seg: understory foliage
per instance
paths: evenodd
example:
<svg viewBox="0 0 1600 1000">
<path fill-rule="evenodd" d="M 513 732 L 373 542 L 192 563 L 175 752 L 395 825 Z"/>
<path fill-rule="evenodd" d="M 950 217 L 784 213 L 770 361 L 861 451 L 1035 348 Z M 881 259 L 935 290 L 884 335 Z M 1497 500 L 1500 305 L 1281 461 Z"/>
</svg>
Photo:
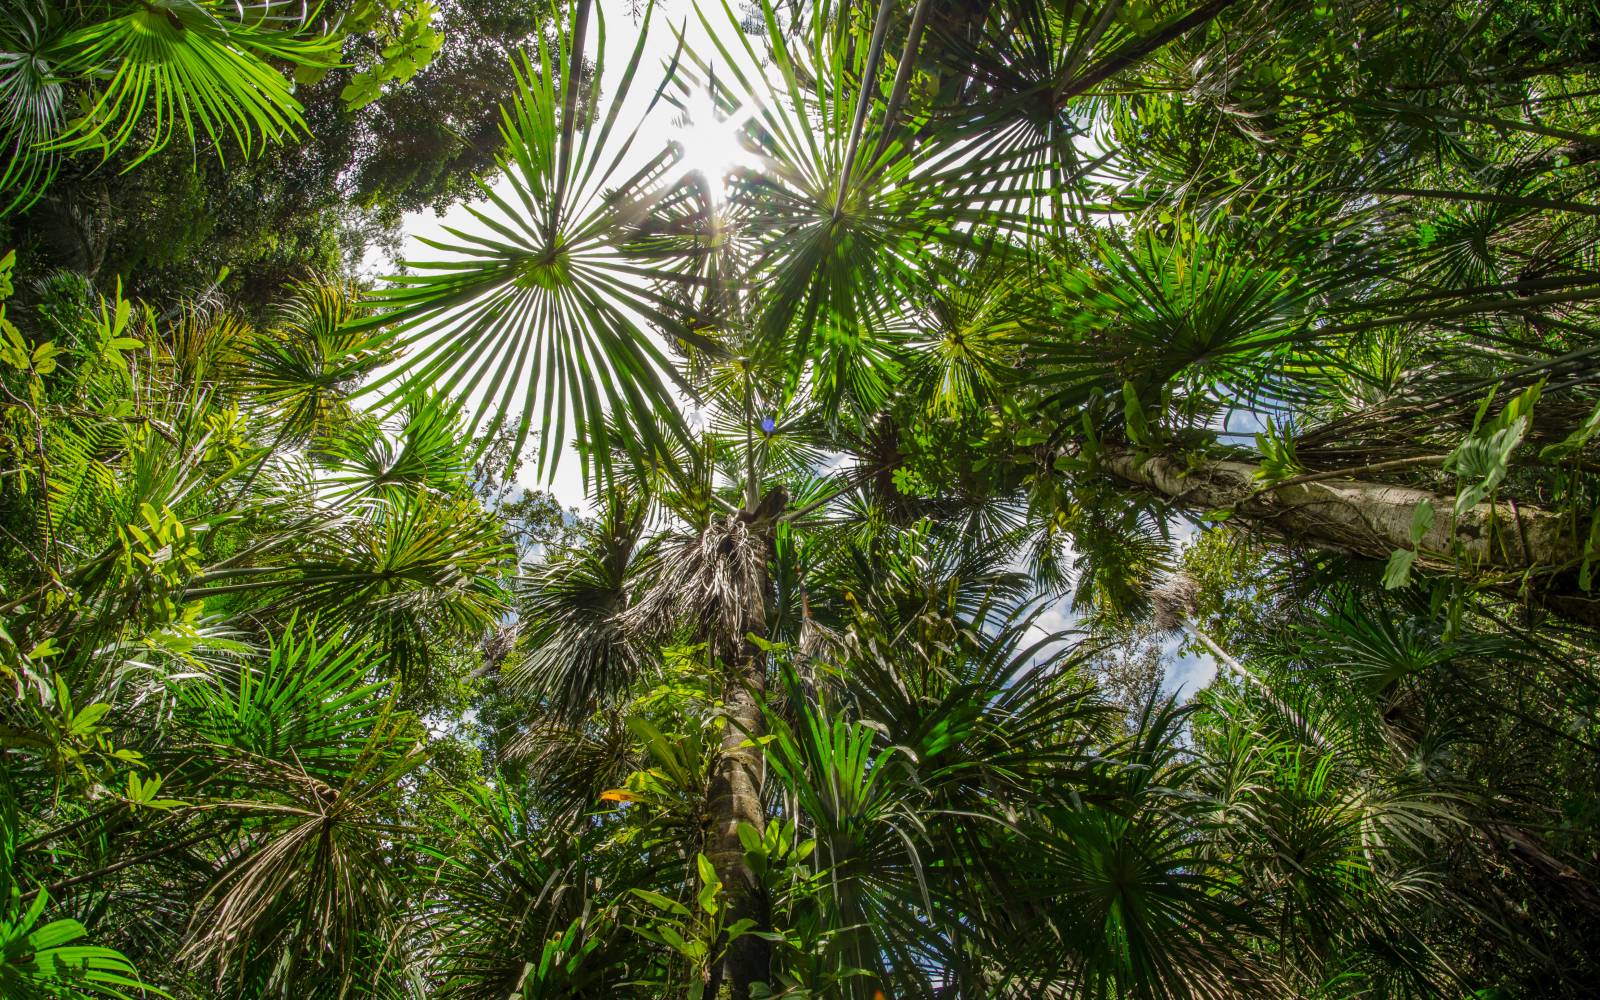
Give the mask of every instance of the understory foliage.
<svg viewBox="0 0 1600 1000">
<path fill-rule="evenodd" d="M 135 293 L 113 274 L 0 259 L 0 998 L 73 998 L 1122 998 L 1585 997 L 1600 980 L 1600 376 L 1598 12 L 1581 3 L 1170 2 L 699 6 L 704 38 L 656 67 L 644 55 L 660 15 L 579 1 L 485 35 L 529 41 L 488 76 L 502 105 L 492 171 L 473 142 L 381 190 L 414 203 L 451 201 L 478 167 L 477 201 L 426 259 L 379 283 L 326 268 L 271 280 L 269 298 Z M 88 155 L 160 187 L 189 181 L 144 174 L 174 151 L 237 178 L 316 131 L 297 90 L 336 79 L 348 108 L 419 108 L 409 87 L 470 5 L 160 2 L 9 8 L 0 42 L 6 191 L 21 234 Z M 590 489 L 587 515 L 517 485 L 524 460 L 539 474 L 577 461 Z M 663 151 L 633 144 L 651 115 L 683 130 Z M 725 171 L 702 163 L 707 134 L 743 151 Z M 447 67 L 488 57 L 444 48 Z"/>
</svg>

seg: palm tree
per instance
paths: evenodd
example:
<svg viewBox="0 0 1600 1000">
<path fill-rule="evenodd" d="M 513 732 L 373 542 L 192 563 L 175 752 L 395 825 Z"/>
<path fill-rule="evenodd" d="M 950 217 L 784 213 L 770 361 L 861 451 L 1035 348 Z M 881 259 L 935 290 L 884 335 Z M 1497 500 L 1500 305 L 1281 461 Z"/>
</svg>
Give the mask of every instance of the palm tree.
<svg viewBox="0 0 1600 1000">
<path fill-rule="evenodd" d="M 300 285 L 277 325 L 263 331 L 217 310 L 197 310 L 163 326 L 152 311 L 118 298 L 91 308 L 65 280 L 45 290 L 68 339 L 26 343 L 6 387 L 5 448 L 21 462 L 7 479 L 6 532 L 30 539 L 7 557 L 3 670 L 17 688 L 3 708 L 7 996 L 161 995 L 154 986 L 264 996 L 346 995 L 403 967 L 395 942 L 407 925 L 393 844 L 412 823 L 398 811 L 401 782 L 416 782 L 424 761 L 417 718 L 397 704 L 427 705 L 427 690 L 455 676 L 453 643 L 476 641 L 505 605 L 497 577 L 511 550 L 497 522 L 473 502 L 460 450 L 416 446 L 448 414 L 421 408 L 407 424 L 382 431 L 349 415 L 350 374 L 385 357 L 333 332 L 356 307 L 341 285 Z M 334 463 L 385 434 L 414 444 L 400 469 L 384 469 L 376 489 L 354 488 Z"/>
</svg>

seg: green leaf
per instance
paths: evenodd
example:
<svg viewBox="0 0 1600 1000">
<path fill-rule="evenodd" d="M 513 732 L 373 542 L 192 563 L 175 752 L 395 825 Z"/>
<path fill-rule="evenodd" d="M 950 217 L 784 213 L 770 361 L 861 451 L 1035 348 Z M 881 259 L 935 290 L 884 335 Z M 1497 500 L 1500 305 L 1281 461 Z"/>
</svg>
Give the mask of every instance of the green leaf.
<svg viewBox="0 0 1600 1000">
<path fill-rule="evenodd" d="M 423 241 L 450 256 L 449 261 L 413 263 L 370 297 L 378 313 L 361 328 L 387 326 L 396 349 L 409 351 L 404 363 L 382 379 L 384 407 L 432 393 L 482 400 L 468 435 L 487 443 L 495 429 L 512 425 L 518 452 L 534 426 L 540 427 L 535 466 L 549 475 L 574 434 L 585 470 L 609 474 L 615 448 L 639 463 L 671 461 L 672 442 L 686 440 L 687 432 L 674 390 L 675 370 L 641 321 L 662 329 L 668 342 L 710 346 L 682 317 L 681 291 L 694 289 L 700 279 L 684 267 L 642 267 L 633 254 L 637 215 L 656 193 L 647 187 L 651 175 L 625 173 L 621 155 L 632 142 L 615 128 L 644 55 L 643 29 L 621 80 L 607 79 L 605 53 L 597 52 L 591 73 L 611 101 L 603 113 L 571 117 L 563 110 L 590 86 L 582 75 L 584 38 L 574 38 L 554 54 L 540 36 L 537 63 L 525 56 L 516 67 L 517 92 L 502 114 L 501 184 L 480 186 L 486 205 L 467 209 L 473 229 L 449 229 L 450 241 Z M 574 33 L 586 4 L 573 4 Z"/>
<path fill-rule="evenodd" d="M 1415 546 L 1419 544 L 1433 526 L 1435 515 L 1434 507 L 1429 500 L 1423 500 L 1416 506 L 1408 532 L 1409 541 Z"/>
<path fill-rule="evenodd" d="M 182 800 L 156 797 L 163 784 L 161 775 L 152 775 L 149 779 L 141 780 L 137 774 L 130 772 L 128 776 L 127 789 L 127 797 L 130 802 L 140 807 L 161 810 L 168 810 L 185 805 Z"/>
<path fill-rule="evenodd" d="M 1150 428 L 1146 414 L 1133 383 L 1125 380 L 1122 385 L 1123 407 L 1127 434 L 1130 441 L 1136 445 L 1147 445 L 1152 441 Z"/>
<path fill-rule="evenodd" d="M 74 735 L 81 736 L 86 735 L 93 731 L 102 718 L 110 711 L 111 707 L 108 703 L 95 703 L 85 707 L 74 715 L 69 727 L 69 732 Z"/>
<path fill-rule="evenodd" d="M 721 882 L 713 882 L 703 886 L 697 894 L 697 902 L 701 910 L 708 915 L 714 916 L 719 911 L 719 903 L 718 898 L 721 888 Z"/>
<path fill-rule="evenodd" d="M 1545 446 L 1540 453 L 1540 460 L 1545 461 L 1556 461 L 1576 455 L 1600 430 L 1600 402 L 1597 402 L 1587 418 L 1562 441 Z"/>
<path fill-rule="evenodd" d="M 1288 424 L 1281 426 L 1269 418 L 1263 432 L 1254 435 L 1260 458 L 1257 476 L 1266 483 L 1277 483 L 1304 473 L 1307 469 L 1298 461 L 1295 439 Z"/>
<path fill-rule="evenodd" d="M 702 887 L 697 896 L 697 901 L 701 909 L 708 914 L 716 914 L 718 907 L 717 898 L 723 887 L 712 864 L 704 854 L 700 853 L 696 857 L 696 864 Z"/>
<path fill-rule="evenodd" d="M 1398 549 L 1391 553 L 1383 574 L 1382 583 L 1385 588 L 1391 590 L 1402 588 L 1409 583 L 1411 569 L 1416 558 L 1416 552 L 1412 550 Z"/>
<path fill-rule="evenodd" d="M 697 939 L 687 939 L 673 926 L 666 924 L 660 924 L 655 929 L 665 942 L 693 962 L 698 962 L 708 952 L 708 947 L 704 942 Z"/>
<path fill-rule="evenodd" d="M 682 904 L 656 891 L 642 888 L 633 888 L 629 891 L 636 896 L 662 910 L 686 917 L 692 912 Z"/>
<path fill-rule="evenodd" d="M 381 84 L 376 73 L 368 72 L 357 74 L 341 89 L 340 98 L 344 102 L 347 111 L 355 111 L 370 105 L 381 96 Z"/>
<path fill-rule="evenodd" d="M 762 637 L 753 632 L 747 632 L 745 637 L 747 641 L 763 652 L 768 653 L 772 653 L 782 651 L 786 646 L 782 643 L 773 642 Z"/>
<path fill-rule="evenodd" d="M 36 373 L 41 376 L 52 373 L 57 366 L 56 358 L 63 352 L 52 342 L 46 341 L 36 345 L 31 354 L 30 363 Z"/>
<path fill-rule="evenodd" d="M 1455 515 L 1459 517 L 1480 503 L 1494 490 L 1507 474 L 1511 457 L 1531 426 L 1532 412 L 1543 386 L 1541 381 L 1515 396 L 1495 418 L 1486 422 L 1482 420 L 1493 395 L 1485 399 L 1479 409 L 1474 431 L 1447 457 L 1443 467 L 1461 478 L 1454 508 Z"/>
<path fill-rule="evenodd" d="M 217 0 L 130 4 L 121 15 L 87 24 L 63 37 L 64 69 L 76 73 L 104 73 L 86 113 L 70 124 L 49 148 L 98 152 L 106 159 L 134 140 L 146 143 L 131 163 L 136 164 L 167 145 L 179 125 L 191 146 L 212 145 L 220 152 L 229 137 L 248 156 L 267 142 L 279 141 L 304 129 L 303 109 L 292 95 L 289 83 L 268 60 L 298 65 L 331 66 L 337 61 L 340 35 L 302 34 L 299 24 L 282 30 L 269 19 L 247 17 L 244 6 Z"/>
<path fill-rule="evenodd" d="M 313 86 L 322 82 L 332 70 L 331 66 L 325 65 L 304 64 L 294 67 L 293 78 L 296 83 L 303 86 Z"/>
<path fill-rule="evenodd" d="M 737 835 L 745 851 L 752 854 L 766 854 L 762 834 L 752 825 L 747 822 L 740 822 L 737 827 Z"/>
<path fill-rule="evenodd" d="M 1593 565 L 1600 560 L 1600 510 L 1596 510 L 1592 516 L 1579 572 L 1578 585 L 1586 594 L 1593 588 Z"/>
</svg>

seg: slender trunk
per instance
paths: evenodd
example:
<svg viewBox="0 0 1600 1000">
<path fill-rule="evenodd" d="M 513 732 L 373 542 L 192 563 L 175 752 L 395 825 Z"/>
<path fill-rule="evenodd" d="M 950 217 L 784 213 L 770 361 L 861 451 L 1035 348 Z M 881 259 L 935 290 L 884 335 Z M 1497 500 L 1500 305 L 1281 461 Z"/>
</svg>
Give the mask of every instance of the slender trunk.
<svg viewBox="0 0 1600 1000">
<path fill-rule="evenodd" d="M 765 731 L 762 709 L 767 673 L 766 653 L 749 636 L 766 637 L 768 612 L 773 598 L 773 584 L 768 570 L 757 598 L 742 617 L 740 634 L 719 637 L 727 667 L 723 692 L 724 710 L 728 723 L 708 786 L 705 852 L 723 886 L 724 925 L 745 919 L 754 921 L 755 930 L 770 930 L 767 899 L 746 859 L 737 831 L 742 823 L 764 831 L 765 819 L 762 792 L 764 753 L 758 741 Z M 728 943 L 721 962 L 711 970 L 706 991 L 708 998 L 749 999 L 754 982 L 770 982 L 771 945 L 759 936 L 745 935 Z M 759 537 L 767 567 L 773 557 L 775 521 L 787 503 L 787 493 L 778 487 L 751 510 L 735 515 L 749 522 L 751 531 Z"/>
<path fill-rule="evenodd" d="M 1118 478 L 1162 495 L 1177 506 L 1194 511 L 1227 509 L 1232 517 L 1295 543 L 1383 560 L 1397 549 L 1417 549 L 1417 566 L 1436 570 L 1512 576 L 1531 570 L 1557 574 L 1540 598 L 1548 608 L 1574 621 L 1600 626 L 1600 595 L 1583 595 L 1567 578 L 1581 551 L 1568 515 L 1513 503 L 1482 503 L 1455 518 L 1450 515 L 1456 498 L 1426 490 L 1356 479 L 1306 479 L 1264 489 L 1253 463 L 1215 460 L 1190 470 L 1183 461 L 1159 454 L 1141 459 L 1133 450 L 1108 448 L 1100 456 L 1104 467 Z M 1415 547 L 1409 534 L 1415 511 L 1423 501 L 1433 505 L 1434 520 Z"/>
<path fill-rule="evenodd" d="M 705 852 L 723 885 L 724 924 L 750 918 L 759 930 L 767 927 L 766 901 L 747 862 L 737 832 L 741 822 L 764 830 L 765 820 L 762 798 L 762 749 L 754 742 L 765 732 L 759 699 L 764 694 L 766 670 L 763 652 L 746 640 L 727 674 L 723 695 L 728 724 L 723 736 L 721 751 L 710 779 L 708 802 L 709 823 Z M 757 936 L 745 935 L 729 943 L 720 967 L 712 970 L 708 995 L 716 998 L 723 989 L 733 1000 L 748 1000 L 752 983 L 769 981 L 770 944 Z"/>
<path fill-rule="evenodd" d="M 1331 745 L 1320 731 L 1292 706 L 1281 699 L 1268 683 L 1263 681 L 1230 654 L 1224 650 L 1199 627 L 1191 622 L 1186 622 L 1183 626 L 1184 630 L 1201 644 L 1223 668 L 1253 687 L 1265 697 L 1274 707 L 1301 729 L 1307 738 L 1320 748 L 1326 749 Z"/>
</svg>

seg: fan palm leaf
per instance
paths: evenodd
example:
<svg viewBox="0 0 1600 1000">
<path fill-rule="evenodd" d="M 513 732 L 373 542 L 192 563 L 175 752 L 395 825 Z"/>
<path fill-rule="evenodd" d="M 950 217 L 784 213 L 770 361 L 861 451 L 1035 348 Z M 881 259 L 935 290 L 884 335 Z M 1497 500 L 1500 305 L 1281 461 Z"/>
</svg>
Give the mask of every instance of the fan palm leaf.
<svg viewBox="0 0 1600 1000">
<path fill-rule="evenodd" d="M 397 432 L 392 434 L 376 420 L 353 422 L 331 438 L 318 441 L 318 447 L 333 466 L 328 479 L 345 496 L 356 497 L 410 490 L 425 490 L 448 496 L 461 492 L 471 469 L 459 434 L 458 409 L 425 397 L 407 406 Z"/>
<path fill-rule="evenodd" d="M 644 538 L 646 511 L 644 504 L 631 504 L 612 493 L 595 524 L 582 528 L 578 542 L 557 558 L 543 564 L 520 585 L 520 643 L 526 655 L 503 671 L 502 682 L 508 690 L 537 704 L 558 718 L 576 722 L 589 715 L 598 700 L 610 699 L 627 690 L 649 656 L 648 646 L 622 625 L 622 617 L 631 605 L 633 594 L 656 560 L 653 548 Z"/>
<path fill-rule="evenodd" d="M 1059 292 L 1064 329 L 1054 330 L 1034 343 L 1039 358 L 1060 377 L 1050 403 L 1080 403 L 1097 389 L 1112 391 L 1130 381 L 1144 398 L 1161 391 L 1277 404 L 1293 386 L 1281 384 L 1302 372 L 1309 361 L 1295 356 L 1295 348 L 1311 348 L 1316 334 L 1304 325 L 1317 280 L 1281 268 L 1256 264 L 1227 241 L 1189 236 L 1166 241 L 1147 231 L 1126 242 L 1109 238 L 1101 240 L 1095 269 L 1069 269 Z"/>
<path fill-rule="evenodd" d="M 469 502 L 419 493 L 381 502 L 347 534 L 324 533 L 307 549 L 294 555 L 289 603 L 333 627 L 347 626 L 376 641 L 389 658 L 389 667 L 405 674 L 428 659 L 430 629 L 467 639 L 480 636 L 506 607 L 506 597 L 494 578 L 510 551 L 498 524 Z"/>
<path fill-rule="evenodd" d="M 187 600 L 215 599 L 225 595 L 260 594 L 267 600 L 252 611 L 315 617 L 321 627 L 374 643 L 385 658 L 385 667 L 411 679 L 432 660 L 435 635 L 471 641 L 483 636 L 509 604 L 497 579 L 513 552 L 499 523 L 469 499 L 424 492 L 398 492 L 360 502 L 356 509 L 304 518 L 284 533 L 201 575 L 185 594 Z"/>
<path fill-rule="evenodd" d="M 561 813 L 565 822 L 550 821 L 538 800 L 527 798 L 504 781 L 494 789 L 479 788 L 450 803 L 454 828 L 442 831 L 427 851 L 437 864 L 432 889 L 441 904 L 426 915 L 425 930 L 436 943 L 438 963 L 433 977 L 439 996 L 465 1000 L 498 1000 L 514 993 L 527 997 L 616 997 L 630 976 L 640 973 L 621 933 L 617 903 L 605 890 L 613 885 L 636 884 L 643 873 L 614 867 L 628 863 L 615 852 L 595 851 L 603 834 L 578 814 Z"/>
<path fill-rule="evenodd" d="M 293 283 L 268 330 L 243 344 L 235 383 L 251 398 L 277 416 L 284 443 L 300 443 L 331 432 L 351 417 L 351 400 L 361 382 L 393 358 L 381 339 L 354 329 L 355 322 L 363 315 L 359 290 L 346 284 L 306 281 Z"/>
<path fill-rule="evenodd" d="M 28 208 L 49 185 L 59 164 L 47 144 L 58 134 L 65 120 L 65 89 L 59 55 L 64 24 L 51 7 L 20 3 L 0 16 L 0 143 L 7 147 L 5 166 L 0 171 L 0 191 L 8 192 L 9 201 L 0 208 L 0 216 Z"/>
<path fill-rule="evenodd" d="M 762 290 L 756 326 L 775 356 L 813 363 L 812 377 L 824 400 L 852 400 L 865 411 L 880 405 L 900 375 L 899 302 L 910 300 L 932 275 L 946 273 L 935 248 L 968 243 L 972 226 L 1000 224 L 1027 229 L 1025 217 L 1002 210 L 1015 171 L 1006 157 L 970 157 L 972 151 L 928 132 L 916 147 L 896 136 L 891 107 L 878 108 L 873 95 L 892 88 L 879 48 L 852 44 L 843 19 L 821 10 L 810 34 L 793 40 L 782 30 L 772 6 L 764 3 L 764 39 L 773 67 L 766 70 L 748 37 L 737 50 L 700 15 L 714 41 L 735 98 L 754 105 L 742 135 L 761 168 L 739 174 L 728 196 L 745 210 L 741 221 L 759 240 L 746 279 Z"/>
<path fill-rule="evenodd" d="M 635 456 L 666 450 L 665 439 L 684 434 L 665 357 L 634 318 L 643 316 L 677 339 L 698 339 L 677 316 L 673 298 L 644 281 L 678 285 L 695 279 L 662 263 L 647 268 L 635 263 L 627 250 L 671 154 L 661 153 L 635 174 L 624 176 L 622 165 L 637 133 L 618 132 L 618 118 L 638 75 L 647 29 L 642 27 L 628 65 L 614 85 L 605 78 L 604 25 L 592 75 L 582 72 L 591 2 L 573 4 L 571 28 L 554 52 L 541 40 L 536 61 L 524 57 L 516 67 L 516 99 L 503 109 L 501 166 L 507 191 L 484 184 L 485 208 L 469 208 L 477 231 L 449 230 L 452 240 L 428 242 L 452 260 L 411 264 L 417 273 L 396 277 L 370 298 L 378 314 L 366 324 L 390 326 L 396 345 L 416 351 L 395 374 L 389 399 L 429 391 L 483 402 L 477 416 L 497 428 L 517 414 L 515 441 L 519 450 L 536 418 L 542 422 L 537 468 L 552 470 L 572 427 L 584 465 L 609 469 L 611 444 Z M 607 109 L 597 108 L 600 85 L 614 86 Z M 659 89 L 644 112 L 650 114 L 660 96 Z"/>
<path fill-rule="evenodd" d="M 150 0 L 103 21 L 82 26 L 61 38 L 64 71 L 82 74 L 111 69 L 88 111 L 53 139 L 51 147 L 64 150 L 98 149 L 106 159 L 134 140 L 141 128 L 148 128 L 149 141 L 128 166 L 139 163 L 165 146 L 179 126 L 193 147 L 204 140 L 219 150 L 228 138 L 248 156 L 268 142 L 282 140 L 305 128 L 301 105 L 293 98 L 289 81 L 265 60 L 274 59 L 311 67 L 329 67 L 337 60 L 337 36 L 304 37 L 298 24 L 276 0 L 237 6 L 213 0 Z"/>
</svg>

